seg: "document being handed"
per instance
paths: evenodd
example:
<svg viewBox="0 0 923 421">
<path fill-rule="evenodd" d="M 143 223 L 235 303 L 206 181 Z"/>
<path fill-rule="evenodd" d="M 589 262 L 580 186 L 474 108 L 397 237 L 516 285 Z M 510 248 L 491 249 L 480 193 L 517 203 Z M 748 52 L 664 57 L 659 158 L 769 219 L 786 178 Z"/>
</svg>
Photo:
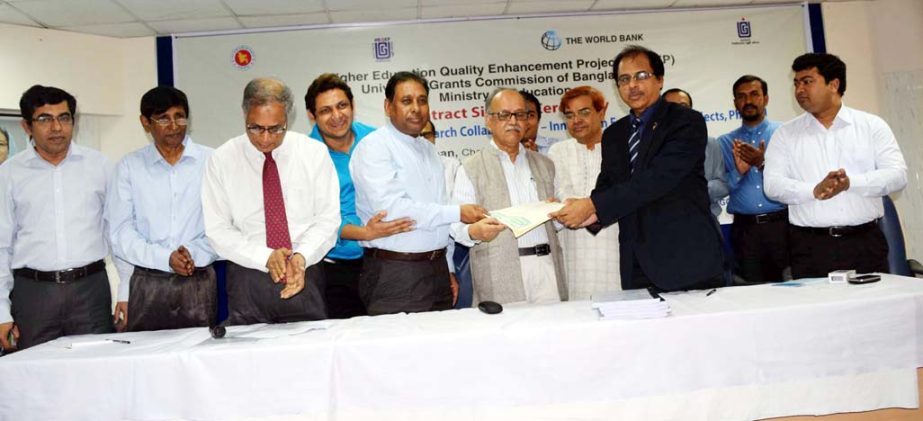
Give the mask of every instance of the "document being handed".
<svg viewBox="0 0 923 421">
<path fill-rule="evenodd" d="M 514 206 L 489 212 L 489 215 L 510 228 L 516 238 L 521 236 L 538 226 L 549 220 L 548 214 L 560 210 L 564 205 L 559 202 L 549 202 L 543 201 Z"/>
</svg>

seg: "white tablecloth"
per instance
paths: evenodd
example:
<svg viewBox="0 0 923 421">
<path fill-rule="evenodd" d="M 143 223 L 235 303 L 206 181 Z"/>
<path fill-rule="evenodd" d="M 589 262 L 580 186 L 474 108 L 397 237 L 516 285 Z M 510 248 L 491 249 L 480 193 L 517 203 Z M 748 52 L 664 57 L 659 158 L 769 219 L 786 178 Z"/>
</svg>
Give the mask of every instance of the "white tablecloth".
<svg viewBox="0 0 923 421">
<path fill-rule="evenodd" d="M 701 291 L 666 295 L 674 314 L 664 319 L 629 321 L 601 321 L 586 301 L 537 306 L 508 306 L 502 314 L 489 316 L 472 309 L 434 313 L 354 318 L 350 320 L 308 323 L 320 329 L 271 339 L 251 339 L 238 336 L 266 326 L 231 327 L 225 340 L 212 340 L 204 329 L 102 335 L 132 342 L 66 348 L 87 337 L 62 338 L 0 359 L 0 420 L 136 420 L 321 419 L 752 419 L 795 414 L 815 414 L 917 406 L 916 368 L 923 365 L 919 319 L 923 310 L 923 281 L 886 275 L 880 283 L 857 286 L 808 282 L 802 286 L 753 286 L 721 289 L 708 297 Z"/>
</svg>

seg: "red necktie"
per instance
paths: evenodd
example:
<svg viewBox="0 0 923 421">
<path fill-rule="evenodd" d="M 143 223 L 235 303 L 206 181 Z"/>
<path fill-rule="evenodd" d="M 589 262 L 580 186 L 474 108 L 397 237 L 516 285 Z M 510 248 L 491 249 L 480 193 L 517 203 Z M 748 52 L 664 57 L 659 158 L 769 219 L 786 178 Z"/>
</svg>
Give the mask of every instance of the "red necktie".
<svg viewBox="0 0 923 421">
<path fill-rule="evenodd" d="M 266 227 L 266 242 L 268 247 L 272 249 L 285 248 L 291 249 L 292 245 L 288 228 L 287 218 L 278 170 L 276 163 L 272 157 L 270 152 L 265 153 L 266 159 L 264 163 L 262 176 L 264 203 L 264 211 Z"/>
</svg>

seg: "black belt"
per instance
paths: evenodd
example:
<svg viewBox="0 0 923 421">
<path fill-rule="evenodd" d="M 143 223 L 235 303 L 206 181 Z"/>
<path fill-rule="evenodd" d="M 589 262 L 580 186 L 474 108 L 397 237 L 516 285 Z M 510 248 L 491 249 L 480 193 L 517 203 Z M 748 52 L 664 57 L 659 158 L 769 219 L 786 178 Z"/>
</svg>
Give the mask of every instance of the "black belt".
<svg viewBox="0 0 923 421">
<path fill-rule="evenodd" d="M 734 222 L 746 224 L 764 224 L 776 221 L 788 219 L 788 209 L 770 213 L 754 215 L 740 214 L 734 214 Z"/>
<path fill-rule="evenodd" d="M 99 272 L 105 270 L 105 264 L 103 260 L 99 260 L 82 267 L 68 269 L 60 271 L 39 271 L 29 268 L 20 268 L 13 271 L 15 276 L 26 278 L 38 281 L 51 282 L 62 284 L 73 282 L 94 274 Z"/>
<path fill-rule="evenodd" d="M 533 255 L 542 256 L 550 254 L 551 250 L 549 244 L 541 244 L 531 247 L 519 248 L 518 251 L 519 256 L 528 256 Z"/>
<path fill-rule="evenodd" d="M 440 258 L 444 258 L 446 254 L 446 250 L 444 248 L 425 252 L 413 253 L 397 252 L 383 249 L 369 248 L 364 251 L 364 255 L 386 260 L 409 261 L 432 261 Z"/>
<path fill-rule="evenodd" d="M 878 223 L 876 219 L 867 223 L 853 226 L 837 226 L 818 228 L 820 227 L 809 227 L 793 226 L 797 229 L 806 232 L 810 232 L 816 234 L 828 235 L 832 237 L 841 237 L 867 231 L 873 228 L 878 228 Z"/>
<path fill-rule="evenodd" d="M 149 268 L 138 266 L 134 266 L 134 269 L 138 271 L 144 272 L 150 275 L 167 277 L 179 274 L 172 272 L 166 272 L 161 270 Z M 209 266 L 204 267 L 196 267 L 193 272 L 194 274 L 197 273 L 205 272 Z"/>
</svg>

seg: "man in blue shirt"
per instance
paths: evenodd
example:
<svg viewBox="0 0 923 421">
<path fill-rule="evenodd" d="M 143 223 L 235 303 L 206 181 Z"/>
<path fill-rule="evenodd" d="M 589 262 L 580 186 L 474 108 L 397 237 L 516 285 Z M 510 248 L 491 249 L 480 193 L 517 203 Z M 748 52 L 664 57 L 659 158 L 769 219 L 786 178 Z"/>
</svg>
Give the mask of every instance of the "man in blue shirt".
<svg viewBox="0 0 923 421">
<path fill-rule="evenodd" d="M 730 193 L 728 212 L 734 215 L 731 238 L 736 264 L 735 274 L 747 283 L 781 282 L 783 270 L 789 265 L 788 220 L 787 208 L 784 204 L 768 199 L 764 192 L 763 175 L 764 153 L 770 139 L 780 123 L 767 120 L 765 110 L 769 100 L 766 82 L 757 76 L 743 75 L 733 85 L 734 104 L 743 122 L 741 127 L 718 138 L 727 168 Z"/>
<path fill-rule="evenodd" d="M 154 142 L 127 155 L 118 164 L 106 205 L 110 241 L 115 256 L 134 266 L 134 272 L 120 283 L 115 314 L 117 326 L 132 331 L 171 329 L 213 325 L 216 317 L 216 276 L 212 264 L 218 257 L 206 240 L 201 203 L 201 185 L 206 163 L 213 149 L 193 142 L 187 135 L 189 108 L 186 94 L 172 87 L 159 86 L 142 95 L 140 121 L 145 131 L 151 134 Z"/>
<path fill-rule="evenodd" d="M 366 241 L 412 230 L 413 221 L 406 217 L 384 222 L 387 212 L 380 211 L 364 225 L 355 212 L 355 191 L 349 169 L 349 163 L 354 149 L 364 137 L 376 129 L 353 120 L 354 108 L 353 95 L 349 86 L 337 74 L 325 73 L 317 77 L 309 87 L 305 96 L 305 104 L 309 118 L 315 124 L 310 137 L 324 143 L 336 168 L 340 191 L 340 204 L 341 224 L 336 244 L 323 259 L 322 267 L 325 274 L 326 283 L 322 290 L 329 318 L 346 318 L 368 314 L 358 295 L 358 284 L 362 266 L 363 251 L 357 240 Z"/>
</svg>

